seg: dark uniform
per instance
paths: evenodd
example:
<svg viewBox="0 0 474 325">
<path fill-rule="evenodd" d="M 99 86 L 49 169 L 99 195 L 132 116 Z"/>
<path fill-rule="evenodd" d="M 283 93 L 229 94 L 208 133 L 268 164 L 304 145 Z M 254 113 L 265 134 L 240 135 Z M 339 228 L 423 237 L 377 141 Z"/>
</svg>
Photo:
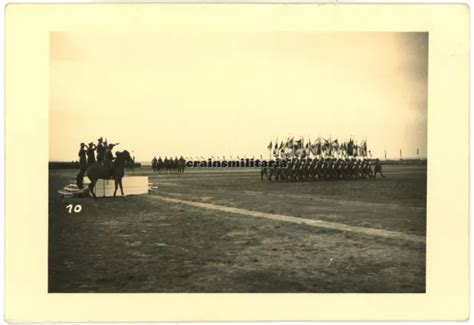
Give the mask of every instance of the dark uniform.
<svg viewBox="0 0 474 325">
<path fill-rule="evenodd" d="M 113 144 L 109 144 L 107 150 L 105 151 L 104 160 L 104 165 L 108 167 L 109 168 L 113 167 L 114 156 L 113 155 L 112 150 L 114 146 Z"/>
<path fill-rule="evenodd" d="M 381 173 L 380 174 L 384 179 L 385 177 L 382 172 L 382 166 L 379 160 L 377 159 L 376 159 L 375 163 L 375 167 L 374 176 L 372 177 L 376 178 L 377 173 Z"/>
<path fill-rule="evenodd" d="M 90 166 L 94 164 L 96 162 L 95 157 L 95 150 L 96 148 L 94 144 L 90 142 L 87 151 L 87 165 Z"/>
<path fill-rule="evenodd" d="M 183 157 L 182 155 L 179 160 L 178 172 L 180 173 L 184 173 L 184 172 L 186 161 Z"/>
<path fill-rule="evenodd" d="M 101 138 L 97 141 L 99 141 L 96 147 L 97 153 L 97 162 L 101 164 L 103 163 L 105 154 L 106 148 L 103 143 L 102 140 L 102 138 Z"/>
<path fill-rule="evenodd" d="M 84 143 L 81 143 L 79 153 L 78 152 L 80 170 L 76 178 L 76 183 L 79 188 L 82 189 L 83 185 L 83 178 L 87 169 L 87 163 L 85 145 Z"/>
<path fill-rule="evenodd" d="M 79 154 L 78 152 L 79 160 L 80 169 L 85 171 L 87 167 L 87 163 L 86 154 L 85 145 L 86 144 L 82 143 L 80 149 Z"/>
</svg>

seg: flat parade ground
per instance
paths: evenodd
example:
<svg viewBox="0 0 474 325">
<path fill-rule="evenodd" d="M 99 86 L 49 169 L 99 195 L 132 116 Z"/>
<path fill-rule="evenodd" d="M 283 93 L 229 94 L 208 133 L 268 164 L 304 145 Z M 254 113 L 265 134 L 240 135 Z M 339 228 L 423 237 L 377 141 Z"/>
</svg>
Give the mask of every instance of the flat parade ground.
<svg viewBox="0 0 474 325">
<path fill-rule="evenodd" d="M 148 166 L 127 172 L 128 175 L 147 175 L 157 188 L 148 195 L 96 199 L 84 198 L 62 199 L 56 192 L 64 186 L 74 182 L 76 170 L 51 170 L 49 182 L 49 292 L 328 292 L 425 292 L 426 178 L 426 166 L 384 166 L 385 179 L 368 180 L 289 183 L 261 182 L 258 170 L 186 170 L 184 175 L 153 174 Z M 82 212 L 68 214 L 66 204 L 82 204 Z M 292 217 L 290 222 L 277 219 L 281 216 Z M 327 221 L 320 227 L 314 220 Z"/>
</svg>

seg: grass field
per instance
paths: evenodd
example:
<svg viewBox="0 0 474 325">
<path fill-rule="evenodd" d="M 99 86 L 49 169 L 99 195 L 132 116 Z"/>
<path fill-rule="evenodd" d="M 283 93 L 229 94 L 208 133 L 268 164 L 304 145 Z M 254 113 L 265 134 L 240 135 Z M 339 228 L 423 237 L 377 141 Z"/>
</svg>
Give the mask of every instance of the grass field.
<svg viewBox="0 0 474 325">
<path fill-rule="evenodd" d="M 236 170 L 191 170 L 182 175 L 157 175 L 144 168 L 135 170 L 135 175 L 147 175 L 158 188 L 148 195 L 93 200 L 88 198 L 63 199 L 58 196 L 57 190 L 74 181 L 75 170 L 51 170 L 49 189 L 49 292 L 425 292 L 425 243 L 396 238 L 383 237 L 384 233 L 395 233 L 424 239 L 426 231 L 426 166 L 390 166 L 383 168 L 387 178 L 373 180 L 294 183 L 261 182 L 257 171 Z M 264 212 L 266 216 L 281 215 L 299 218 L 303 221 L 319 220 L 331 225 L 348 225 L 348 231 L 259 217 L 253 212 Z M 80 213 L 69 213 L 65 206 L 71 203 L 83 205 Z M 381 235 L 369 235 L 349 229 L 376 229 Z M 206 207 L 192 205 L 188 202 L 207 203 Z M 226 207 L 239 209 L 240 213 L 226 211 Z M 181 201 L 170 201 L 165 198 L 177 199 Z"/>
</svg>

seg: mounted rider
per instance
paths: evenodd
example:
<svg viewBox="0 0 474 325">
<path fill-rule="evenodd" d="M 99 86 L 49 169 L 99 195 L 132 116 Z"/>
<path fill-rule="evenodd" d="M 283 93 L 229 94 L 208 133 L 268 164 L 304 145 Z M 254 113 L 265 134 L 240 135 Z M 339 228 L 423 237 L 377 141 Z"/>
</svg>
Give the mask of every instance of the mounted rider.
<svg viewBox="0 0 474 325">
<path fill-rule="evenodd" d="M 87 150 L 87 166 L 90 166 L 96 162 L 95 156 L 95 152 L 96 148 L 94 144 L 95 143 L 90 142 L 88 145 Z"/>
<path fill-rule="evenodd" d="M 106 149 L 106 147 L 103 141 L 103 139 L 101 136 L 98 140 L 98 143 L 96 147 L 97 153 L 97 162 L 100 164 L 102 164 L 104 160 Z"/>
<path fill-rule="evenodd" d="M 112 174 L 113 164 L 115 158 L 112 152 L 112 150 L 114 147 L 115 146 L 119 144 L 119 143 L 114 144 L 110 143 L 112 144 L 108 144 L 107 148 L 105 152 L 104 159 L 104 166 L 106 167 L 109 174 L 110 175 Z"/>
</svg>

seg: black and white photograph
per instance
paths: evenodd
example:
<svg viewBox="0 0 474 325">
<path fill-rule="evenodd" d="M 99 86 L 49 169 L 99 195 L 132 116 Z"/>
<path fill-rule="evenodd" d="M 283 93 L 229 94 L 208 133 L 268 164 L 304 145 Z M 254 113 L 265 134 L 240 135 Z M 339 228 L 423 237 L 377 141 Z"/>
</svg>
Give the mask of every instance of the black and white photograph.
<svg viewBox="0 0 474 325">
<path fill-rule="evenodd" d="M 429 32 L 396 32 L 212 31 L 140 32 L 114 31 L 90 32 L 84 31 L 49 32 L 48 293 L 426 293 L 428 68 Z"/>
</svg>

